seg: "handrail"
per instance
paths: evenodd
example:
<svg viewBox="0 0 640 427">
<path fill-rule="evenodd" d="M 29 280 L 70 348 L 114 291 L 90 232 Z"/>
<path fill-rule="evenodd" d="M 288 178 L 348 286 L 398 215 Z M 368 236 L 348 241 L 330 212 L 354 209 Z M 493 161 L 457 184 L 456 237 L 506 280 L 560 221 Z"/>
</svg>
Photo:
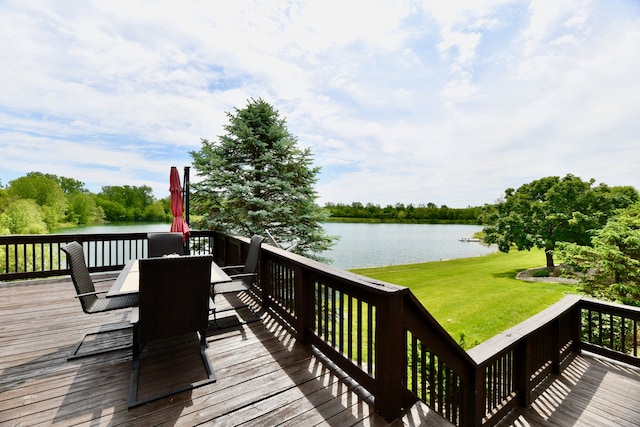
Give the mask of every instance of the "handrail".
<svg viewBox="0 0 640 427">
<path fill-rule="evenodd" d="M 585 350 L 640 367 L 639 342 L 640 308 L 619 305 L 570 295 L 533 317 L 465 352 L 407 288 L 371 279 L 323 264 L 263 243 L 257 283 L 250 293 L 266 311 L 292 332 L 299 342 L 314 346 L 373 396 L 375 412 L 390 420 L 400 417 L 404 409 L 420 399 L 454 424 L 465 426 L 493 426 L 515 407 L 530 405 L 532 391 L 547 375 L 560 373 L 569 355 Z M 120 269 L 128 257 L 146 257 L 146 233 L 86 235 L 0 236 L 0 280 L 67 274 L 66 262 L 61 261 L 59 246 L 71 240 L 82 242 L 93 272 Z M 210 231 L 193 231 L 190 246 L 192 253 L 212 253 L 216 262 L 223 264 L 241 264 L 248 253 L 249 239 Z M 18 259 L 16 266 L 29 265 L 25 271 L 6 271 Z"/>
<path fill-rule="evenodd" d="M 66 257 L 59 247 L 74 240 L 83 246 L 86 261 L 90 272 L 103 272 L 121 270 L 128 260 L 147 256 L 147 233 L 105 233 L 101 234 L 54 234 L 32 235 L 0 235 L 0 281 L 49 277 L 69 274 Z M 211 241 L 213 233 L 206 231 L 193 231 L 190 240 L 190 249 L 192 253 L 209 254 L 214 250 Z"/>
<path fill-rule="evenodd" d="M 632 365 L 640 367 L 640 344 L 639 340 L 640 318 L 640 307 L 634 307 L 596 300 L 583 298 L 580 305 L 581 311 L 581 322 L 583 326 L 581 330 L 581 349 Z"/>
<path fill-rule="evenodd" d="M 561 362 L 573 351 L 579 351 L 579 305 L 582 299 L 576 295 L 569 295 L 547 309 L 469 350 L 468 354 L 474 361 L 476 367 L 478 379 L 475 424 L 493 425 L 517 405 L 525 407 L 531 403 L 531 392 L 549 373 L 560 374 Z"/>
<path fill-rule="evenodd" d="M 423 401 L 454 424 L 461 425 L 468 424 L 468 419 L 474 411 L 475 366 L 473 360 L 411 293 L 405 298 L 403 311 L 405 343 L 405 356 L 403 382 L 412 399 L 408 399 L 409 403 L 417 399 Z"/>
</svg>

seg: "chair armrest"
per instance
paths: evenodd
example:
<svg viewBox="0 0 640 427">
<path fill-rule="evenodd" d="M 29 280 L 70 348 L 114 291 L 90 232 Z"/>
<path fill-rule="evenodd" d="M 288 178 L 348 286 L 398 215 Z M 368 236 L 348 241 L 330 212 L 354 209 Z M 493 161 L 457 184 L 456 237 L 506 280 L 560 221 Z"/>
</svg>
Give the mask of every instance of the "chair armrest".
<svg viewBox="0 0 640 427">
<path fill-rule="evenodd" d="M 231 265 L 229 266 L 225 266 L 219 267 L 223 270 L 230 269 L 237 269 L 242 268 L 245 266 L 243 265 Z"/>
<path fill-rule="evenodd" d="M 247 277 L 250 277 L 257 276 L 257 273 L 242 273 L 238 274 L 230 275 L 228 276 L 232 279 Z"/>
<path fill-rule="evenodd" d="M 78 298 L 88 296 L 94 295 L 105 294 L 109 292 L 107 291 L 95 291 L 97 292 L 84 293 L 75 295 L 74 297 Z"/>
<path fill-rule="evenodd" d="M 130 323 L 134 325 L 138 323 L 139 321 L 139 307 L 133 307 L 131 311 L 130 322 Z"/>
</svg>

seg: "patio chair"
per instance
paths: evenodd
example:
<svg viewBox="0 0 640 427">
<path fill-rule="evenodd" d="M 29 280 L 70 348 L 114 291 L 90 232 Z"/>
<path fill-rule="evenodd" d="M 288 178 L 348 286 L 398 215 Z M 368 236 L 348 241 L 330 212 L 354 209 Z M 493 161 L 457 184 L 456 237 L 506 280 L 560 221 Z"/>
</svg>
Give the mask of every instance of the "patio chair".
<svg viewBox="0 0 640 427">
<path fill-rule="evenodd" d="M 129 408 L 201 386 L 215 381 L 215 377 L 206 353 L 206 331 L 208 327 L 210 278 L 213 259 L 211 255 L 205 256 L 188 256 L 169 258 L 151 258 L 139 260 L 139 308 L 133 311 L 132 321 L 134 325 L 133 342 L 133 358 L 128 403 Z M 138 399 L 141 359 L 142 351 L 146 344 L 153 342 L 150 358 L 159 357 L 169 361 L 174 361 L 168 356 L 173 348 L 183 352 L 187 342 L 199 335 L 199 350 L 204 368 L 204 379 L 190 382 L 186 378 L 194 372 L 180 370 L 186 366 L 171 367 L 171 372 L 156 373 L 154 379 L 166 377 L 170 374 L 177 374 L 178 382 L 189 382 L 188 384 L 180 385 L 168 391 L 158 393 L 157 383 L 152 388 L 153 396 Z"/>
<path fill-rule="evenodd" d="M 137 306 L 138 302 L 138 295 L 129 295 L 110 298 L 99 297 L 98 295 L 108 292 L 104 291 L 97 292 L 93 281 L 89 273 L 85 260 L 82 246 L 76 242 L 72 242 L 65 245 L 60 248 L 67 256 L 67 262 L 71 271 L 71 276 L 78 298 L 85 313 L 90 314 L 101 313 L 114 310 L 131 308 Z M 85 333 L 67 358 L 69 360 L 95 355 L 117 350 L 130 348 L 130 345 L 112 347 L 78 354 L 79 350 L 87 336 L 116 331 L 130 329 L 131 326 L 124 327 L 106 328 L 96 332 L 91 332 Z"/>
<path fill-rule="evenodd" d="M 235 265 L 220 267 L 226 271 L 233 271 L 229 275 L 232 281 L 212 284 L 211 289 L 211 297 L 213 304 L 212 312 L 214 319 L 214 324 L 220 329 L 217 319 L 217 313 L 244 308 L 249 308 L 257 318 L 240 322 L 242 324 L 249 323 L 261 320 L 260 316 L 252 308 L 249 304 L 240 305 L 221 310 L 217 310 L 215 304 L 215 297 L 220 294 L 238 293 L 249 290 L 252 286 L 257 275 L 257 266 L 260 254 L 260 248 L 264 238 L 258 234 L 251 237 L 249 251 L 244 265 Z"/>
<path fill-rule="evenodd" d="M 174 254 L 184 255 L 184 251 L 183 234 L 175 232 L 167 232 L 161 233 L 147 233 L 148 241 L 148 257 L 151 258 Z"/>
</svg>

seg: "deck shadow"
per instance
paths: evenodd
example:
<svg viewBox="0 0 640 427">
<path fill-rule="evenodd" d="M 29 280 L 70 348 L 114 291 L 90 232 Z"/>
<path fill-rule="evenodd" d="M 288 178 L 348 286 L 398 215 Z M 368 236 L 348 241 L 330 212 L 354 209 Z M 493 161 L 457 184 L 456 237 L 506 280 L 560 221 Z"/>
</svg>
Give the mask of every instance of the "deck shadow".
<svg viewBox="0 0 640 427">
<path fill-rule="evenodd" d="M 532 391 L 532 404 L 527 408 L 517 408 L 496 425 L 501 427 L 510 426 L 584 425 L 632 426 L 637 424 L 640 385 L 637 383 L 640 378 L 640 370 L 632 367 L 626 368 L 618 363 L 612 363 L 600 358 L 595 358 L 590 355 L 580 355 L 574 354 L 560 375 L 550 375 Z M 613 399 L 616 404 L 612 405 L 611 395 L 605 396 L 614 390 L 618 390 L 628 381 L 628 389 L 621 392 L 621 396 Z M 626 395 L 625 403 L 621 402 L 622 395 Z"/>
</svg>

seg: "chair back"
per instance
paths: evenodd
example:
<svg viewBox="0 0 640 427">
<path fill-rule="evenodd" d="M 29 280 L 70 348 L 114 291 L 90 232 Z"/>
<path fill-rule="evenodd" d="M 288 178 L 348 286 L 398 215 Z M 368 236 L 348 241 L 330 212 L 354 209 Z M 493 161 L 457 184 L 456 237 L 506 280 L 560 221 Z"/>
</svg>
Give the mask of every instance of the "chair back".
<svg viewBox="0 0 640 427">
<path fill-rule="evenodd" d="M 139 260 L 139 312 L 138 335 L 140 343 L 181 335 L 191 332 L 200 332 L 204 334 L 208 326 L 209 306 L 209 293 L 211 281 L 211 266 L 214 259 L 210 254 L 205 256 L 187 256 L 171 258 L 151 258 Z"/>
<path fill-rule="evenodd" d="M 80 243 L 73 241 L 59 248 L 67 254 L 67 262 L 71 271 L 71 278 L 78 295 L 91 293 L 95 293 L 95 287 L 90 275 L 85 261 L 83 249 Z M 91 313 L 91 308 L 99 298 L 95 294 L 79 297 L 80 302 L 85 313 Z"/>
<path fill-rule="evenodd" d="M 150 258 L 173 254 L 183 255 L 184 251 L 183 234 L 176 232 L 167 232 L 165 233 L 148 233 L 148 257 Z"/>
<path fill-rule="evenodd" d="M 246 260 L 243 268 L 242 273 L 252 274 L 256 272 L 257 268 L 258 261 L 260 256 L 260 248 L 263 241 L 264 237 L 257 235 L 253 235 L 250 242 L 250 245 Z M 253 283 L 255 277 L 247 276 L 242 278 L 242 281 L 249 285 Z"/>
</svg>

